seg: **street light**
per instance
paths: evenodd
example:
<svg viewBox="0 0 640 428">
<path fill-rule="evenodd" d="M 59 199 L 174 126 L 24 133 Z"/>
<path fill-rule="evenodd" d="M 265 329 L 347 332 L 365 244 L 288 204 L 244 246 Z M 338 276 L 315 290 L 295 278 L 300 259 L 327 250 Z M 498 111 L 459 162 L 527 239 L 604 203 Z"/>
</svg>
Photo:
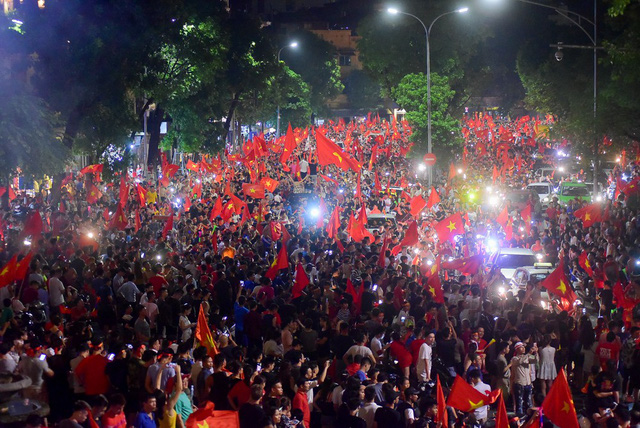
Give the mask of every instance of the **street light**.
<svg viewBox="0 0 640 428">
<path fill-rule="evenodd" d="M 298 47 L 298 41 L 294 41 L 284 46 L 279 49 L 277 53 L 277 60 L 279 64 L 281 60 L 280 58 L 281 52 L 286 48 L 291 48 L 293 49 Z M 280 137 L 280 106 L 278 102 L 277 111 L 277 120 L 276 133 L 276 137 Z"/>
<path fill-rule="evenodd" d="M 593 181 L 594 193 L 598 192 L 598 175 L 599 139 L 597 133 L 597 50 L 603 48 L 597 46 L 597 0 L 593 1 L 593 21 L 580 14 L 564 9 L 530 0 L 517 0 L 521 2 L 553 10 L 567 20 L 580 29 L 587 37 L 592 45 L 588 46 L 567 45 L 560 43 L 551 46 L 558 49 L 554 55 L 557 61 L 561 61 L 564 56 L 562 49 L 566 48 L 593 49 L 593 125 L 594 141 L 593 145 L 594 157 L 594 164 Z M 591 34 L 584 28 L 583 23 L 591 25 L 593 29 Z"/>
<path fill-rule="evenodd" d="M 423 21 L 415 15 L 401 11 L 396 8 L 390 7 L 386 11 L 393 15 L 402 14 L 416 19 L 422 26 L 425 32 L 426 46 L 426 64 L 427 86 L 427 111 L 428 115 L 427 132 L 428 153 L 432 153 L 432 124 L 431 101 L 431 82 L 430 49 L 430 36 L 432 28 L 436 21 L 445 16 L 456 13 L 464 13 L 468 12 L 469 8 L 465 7 L 444 13 L 438 16 L 430 23 L 428 28 Z M 432 186 L 432 167 L 428 166 L 429 186 Z"/>
</svg>

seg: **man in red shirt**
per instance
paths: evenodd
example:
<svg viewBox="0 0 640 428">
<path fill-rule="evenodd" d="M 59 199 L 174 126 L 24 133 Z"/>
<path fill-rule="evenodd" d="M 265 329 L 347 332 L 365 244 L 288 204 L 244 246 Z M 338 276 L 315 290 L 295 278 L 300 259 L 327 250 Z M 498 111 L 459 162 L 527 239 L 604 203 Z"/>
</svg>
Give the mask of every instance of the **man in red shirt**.
<svg viewBox="0 0 640 428">
<path fill-rule="evenodd" d="M 105 372 L 106 365 L 110 362 L 104 354 L 103 342 L 95 337 L 91 344 L 91 355 L 81 361 L 76 368 L 75 374 L 85 389 L 85 393 L 89 396 L 93 396 L 107 393 L 110 385 L 109 379 Z"/>
<path fill-rule="evenodd" d="M 598 357 L 601 366 L 603 370 L 606 370 L 608 361 L 612 361 L 613 366 L 616 367 L 619 360 L 621 345 L 616 339 L 616 334 L 611 331 L 607 333 L 606 339 L 606 343 L 600 343 L 596 349 L 596 356 Z"/>
<path fill-rule="evenodd" d="M 159 292 L 161 287 L 170 287 L 164 276 L 161 275 L 161 267 L 158 263 L 157 265 L 153 267 L 154 274 L 155 275 L 149 278 L 149 282 L 153 287 L 154 292 L 157 296 L 161 294 Z"/>
<path fill-rule="evenodd" d="M 102 428 L 127 428 L 127 423 L 125 415 L 123 411 L 126 403 L 125 397 L 121 394 L 114 394 L 109 400 L 109 407 L 101 418 Z"/>
<path fill-rule="evenodd" d="M 303 420 L 305 427 L 310 427 L 310 410 L 308 402 L 308 397 L 307 393 L 310 387 L 309 381 L 304 378 L 300 378 L 297 383 L 298 388 L 296 393 L 293 399 L 292 408 L 301 410 L 303 414 Z"/>
</svg>

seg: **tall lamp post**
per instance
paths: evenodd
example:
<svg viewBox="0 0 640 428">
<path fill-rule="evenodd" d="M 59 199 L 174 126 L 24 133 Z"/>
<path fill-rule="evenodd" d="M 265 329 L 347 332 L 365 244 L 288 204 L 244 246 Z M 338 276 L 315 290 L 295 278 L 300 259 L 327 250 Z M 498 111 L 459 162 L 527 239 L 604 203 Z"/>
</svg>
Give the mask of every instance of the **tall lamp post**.
<svg viewBox="0 0 640 428">
<path fill-rule="evenodd" d="M 426 64 L 427 86 L 427 112 L 428 116 L 427 129 L 427 133 L 428 153 L 432 153 L 432 125 L 431 102 L 431 86 L 430 51 L 430 36 L 432 28 L 436 21 L 445 16 L 456 13 L 464 13 L 470 10 L 466 7 L 450 11 L 437 16 L 430 24 L 428 28 L 423 21 L 413 14 L 401 11 L 395 8 L 388 8 L 387 12 L 394 15 L 399 14 L 409 16 L 417 20 L 422 26 L 425 32 L 426 50 Z M 432 167 L 428 165 L 428 170 L 429 186 L 431 186 L 433 176 L 432 171 Z"/>
<path fill-rule="evenodd" d="M 593 49 L 593 128 L 594 140 L 593 144 L 594 158 L 593 186 L 594 194 L 598 192 L 599 149 L 599 140 L 597 132 L 597 50 L 604 48 L 597 46 L 597 0 L 593 1 L 593 21 L 580 14 L 564 9 L 530 0 L 517 0 L 523 3 L 529 4 L 553 10 L 561 16 L 580 29 L 587 37 L 591 44 L 587 46 L 567 45 L 559 43 L 551 46 L 558 49 L 555 55 L 556 61 L 561 61 L 563 58 L 562 50 L 566 48 Z M 585 27 L 585 23 L 593 27 L 591 34 Z"/>
<path fill-rule="evenodd" d="M 281 60 L 280 58 L 281 52 L 286 48 L 295 48 L 299 45 L 298 44 L 295 40 L 287 45 L 280 48 L 277 53 L 277 60 L 279 64 Z M 280 137 L 280 106 L 278 102 L 277 111 L 276 137 Z"/>
</svg>

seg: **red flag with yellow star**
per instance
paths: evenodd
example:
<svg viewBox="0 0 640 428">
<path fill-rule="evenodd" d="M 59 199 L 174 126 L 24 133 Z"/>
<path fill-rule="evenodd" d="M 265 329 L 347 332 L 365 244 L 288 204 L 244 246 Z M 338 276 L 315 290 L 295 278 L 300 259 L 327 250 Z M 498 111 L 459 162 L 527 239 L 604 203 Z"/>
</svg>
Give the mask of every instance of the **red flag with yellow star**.
<svg viewBox="0 0 640 428">
<path fill-rule="evenodd" d="M 470 412 L 480 407 L 494 403 L 501 394 L 501 390 L 492 391 L 489 395 L 485 395 L 474 388 L 458 375 L 455 380 L 451 388 L 449 396 L 447 401 L 447 405 L 464 412 Z"/>
<path fill-rule="evenodd" d="M 17 265 L 17 255 L 14 255 L 4 267 L 0 271 L 0 289 L 10 284 L 14 281 L 15 272 Z"/>
<path fill-rule="evenodd" d="M 122 207 L 119 203 L 116 210 L 109 224 L 109 229 L 125 230 L 128 224 L 128 221 L 123 212 Z"/>
<path fill-rule="evenodd" d="M 185 424 L 186 428 L 238 428 L 240 427 L 238 411 L 214 410 L 214 403 L 207 401 L 205 407 L 200 407 L 189 416 Z"/>
<path fill-rule="evenodd" d="M 162 236 L 165 240 L 169 232 L 173 229 L 174 225 L 173 212 L 170 210 L 169 214 L 168 212 L 168 217 L 162 232 Z"/>
<path fill-rule="evenodd" d="M 244 195 L 247 196 L 258 199 L 265 199 L 265 187 L 261 184 L 257 184 L 243 183 L 242 188 Z"/>
<path fill-rule="evenodd" d="M 273 193 L 279 184 L 279 181 L 278 181 L 267 176 L 266 176 L 262 178 L 260 182 L 264 187 L 267 190 L 271 193 Z"/>
<path fill-rule="evenodd" d="M 601 222 L 603 218 L 600 204 L 591 204 L 586 206 L 575 211 L 574 214 L 575 217 L 580 219 L 583 223 L 583 227 L 591 227 L 594 223 Z"/>
<path fill-rule="evenodd" d="M 541 286 L 546 288 L 548 292 L 571 302 L 575 301 L 577 296 L 574 292 L 565 272 L 564 260 L 562 257 L 558 266 L 545 280 L 540 283 Z"/>
<path fill-rule="evenodd" d="M 411 199 L 410 202 L 410 211 L 411 215 L 415 218 L 419 217 L 418 216 L 427 205 L 427 203 L 421 195 L 417 195 Z"/>
<path fill-rule="evenodd" d="M 432 207 L 441 202 L 441 200 L 434 186 L 432 188 L 427 201 L 427 208 L 431 209 Z"/>
<path fill-rule="evenodd" d="M 95 185 L 91 184 L 86 196 L 86 199 L 89 204 L 93 204 L 97 202 L 102 196 L 102 192 Z"/>
<path fill-rule="evenodd" d="M 594 272 L 591 264 L 589 260 L 588 259 L 588 255 L 587 251 L 583 251 L 581 255 L 579 256 L 578 261 L 580 266 L 589 276 L 593 276 Z"/>
<path fill-rule="evenodd" d="M 204 311 L 200 309 L 194 336 L 199 342 L 203 346 L 207 349 L 209 355 L 213 357 L 218 354 L 218 350 L 207 322 Z"/>
<path fill-rule="evenodd" d="M 295 137 L 290 123 L 289 123 L 287 131 L 285 137 L 284 148 L 282 153 L 280 157 L 280 162 L 284 165 L 288 160 L 291 155 L 295 149 L 297 145 Z"/>
<path fill-rule="evenodd" d="M 446 403 L 444 395 L 439 376 L 437 376 L 437 396 L 436 394 L 437 402 L 437 409 L 438 407 L 436 422 L 441 422 L 442 427 L 448 427 L 448 413 L 446 409 Z"/>
<path fill-rule="evenodd" d="M 316 151 L 319 164 L 324 166 L 329 165 L 335 165 L 345 171 L 352 169 L 358 173 L 361 169 L 361 164 L 355 159 L 344 151 L 332 141 L 323 135 L 320 130 L 316 130 Z"/>
<path fill-rule="evenodd" d="M 439 275 L 439 267 L 437 262 L 436 264 L 432 265 L 430 269 L 431 273 L 427 282 L 426 288 L 432 296 L 434 302 L 444 304 L 444 294 L 441 282 Z"/>
<path fill-rule="evenodd" d="M 21 281 L 24 279 L 28 271 L 33 254 L 31 251 L 17 263 L 14 272 L 14 280 Z"/>
<path fill-rule="evenodd" d="M 449 240 L 453 242 L 453 238 L 457 235 L 464 234 L 464 229 L 461 215 L 460 213 L 456 213 L 437 223 L 434 228 L 438 237 L 439 241 L 443 242 L 444 241 Z"/>
<path fill-rule="evenodd" d="M 564 369 L 562 369 L 553 383 L 542 405 L 544 415 L 555 425 L 561 428 L 579 428 L 579 425 L 575 408 L 573 401 L 571 392 L 569 387 Z"/>
</svg>

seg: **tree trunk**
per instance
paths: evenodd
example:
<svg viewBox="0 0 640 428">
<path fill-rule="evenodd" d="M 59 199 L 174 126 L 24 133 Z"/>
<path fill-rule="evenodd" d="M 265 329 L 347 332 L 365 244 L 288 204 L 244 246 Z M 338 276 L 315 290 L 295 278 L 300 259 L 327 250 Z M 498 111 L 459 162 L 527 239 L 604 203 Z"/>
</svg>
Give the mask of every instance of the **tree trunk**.
<svg viewBox="0 0 640 428">
<path fill-rule="evenodd" d="M 5 178 L 5 191 L 1 198 L 0 203 L 0 205 L 3 211 L 8 211 L 10 208 L 9 194 L 10 180 L 10 175 L 7 171 Z"/>
<path fill-rule="evenodd" d="M 62 141 L 65 146 L 70 150 L 72 150 L 74 141 L 77 135 L 85 106 L 78 106 L 73 110 L 72 110 L 67 119 L 65 130 Z M 61 199 L 61 186 L 62 180 L 67 176 L 65 171 L 53 175 L 52 179 L 51 198 L 52 206 L 57 206 Z"/>
<path fill-rule="evenodd" d="M 149 144 L 147 165 L 155 165 L 159 157 L 159 149 L 161 125 L 164 119 L 164 110 L 157 106 L 154 111 L 150 112 L 147 124 L 147 129 L 149 133 Z"/>
<path fill-rule="evenodd" d="M 234 113 L 239 104 L 239 99 L 242 91 L 239 91 L 234 94 L 234 97 L 231 102 L 226 119 L 224 126 L 225 132 L 226 132 L 225 141 L 227 140 L 229 131 L 233 122 Z"/>
</svg>

